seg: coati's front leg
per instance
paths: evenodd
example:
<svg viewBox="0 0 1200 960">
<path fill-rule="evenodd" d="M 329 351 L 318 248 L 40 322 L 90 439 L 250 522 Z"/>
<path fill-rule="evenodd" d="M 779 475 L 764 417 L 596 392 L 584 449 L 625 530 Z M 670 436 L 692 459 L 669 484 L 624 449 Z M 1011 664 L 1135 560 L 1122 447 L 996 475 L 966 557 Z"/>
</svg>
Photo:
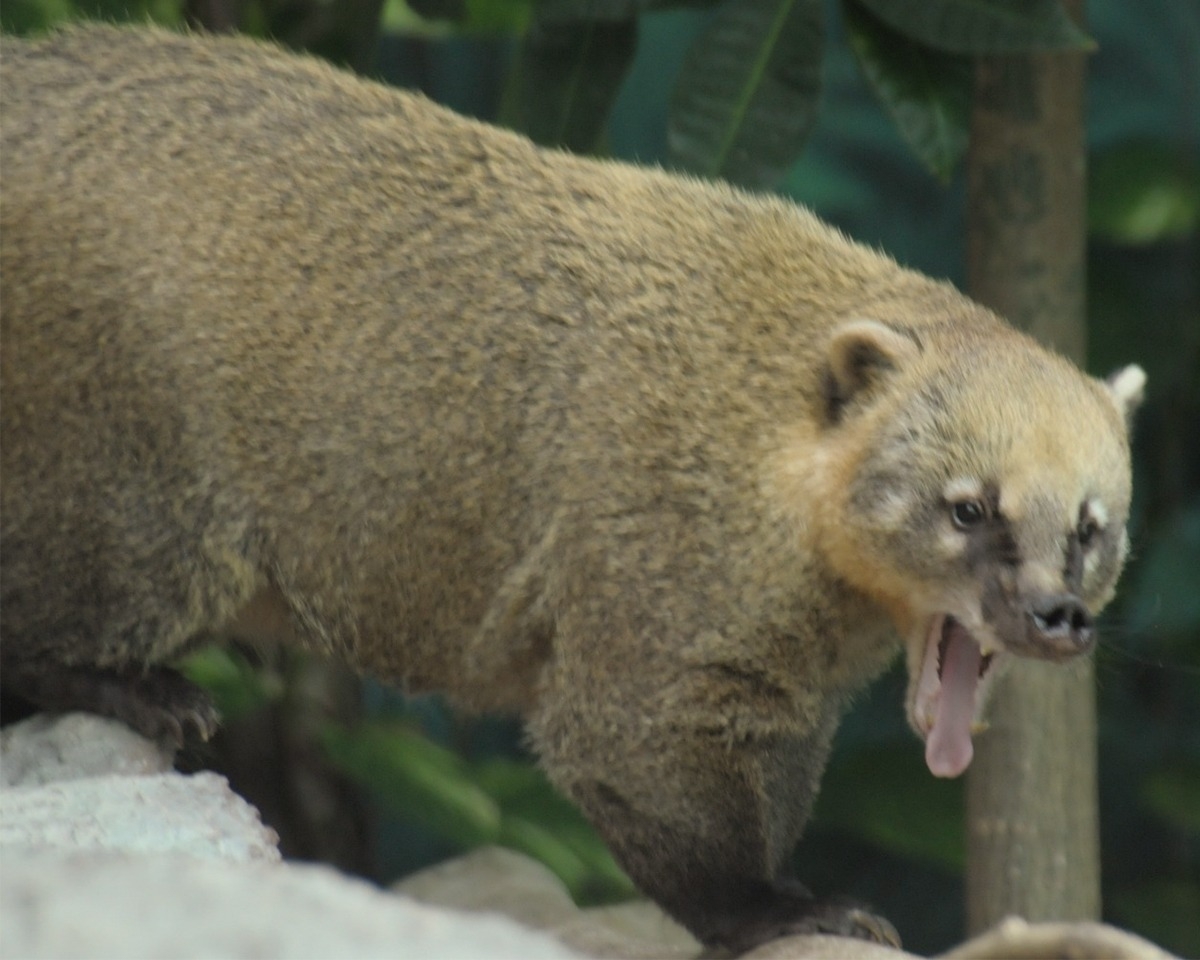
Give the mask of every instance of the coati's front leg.
<svg viewBox="0 0 1200 960">
<path fill-rule="evenodd" d="M 803 734 L 734 738 L 733 731 L 687 724 L 696 707 L 675 700 L 671 683 L 637 697 L 638 680 L 627 675 L 612 687 L 595 675 L 564 702 L 551 696 L 530 726 L 551 777 L 576 800 L 638 886 L 706 944 L 742 953 L 761 943 L 789 934 L 822 933 L 851 936 L 899 946 L 898 934 L 886 920 L 848 902 L 816 899 L 801 885 L 781 875 L 809 815 L 841 711 L 840 703 L 827 706 L 815 727 Z"/>
</svg>

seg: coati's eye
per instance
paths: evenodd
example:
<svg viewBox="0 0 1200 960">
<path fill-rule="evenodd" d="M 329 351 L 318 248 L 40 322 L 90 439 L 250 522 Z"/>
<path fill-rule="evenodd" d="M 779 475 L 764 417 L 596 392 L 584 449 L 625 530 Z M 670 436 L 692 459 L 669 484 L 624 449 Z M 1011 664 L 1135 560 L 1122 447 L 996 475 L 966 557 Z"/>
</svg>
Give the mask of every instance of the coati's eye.
<svg viewBox="0 0 1200 960">
<path fill-rule="evenodd" d="M 1089 547 L 1100 529 L 1098 523 L 1093 519 L 1089 517 L 1084 517 L 1079 523 L 1077 530 L 1077 536 L 1080 547 L 1085 549 Z"/>
<path fill-rule="evenodd" d="M 986 511 L 983 505 L 977 500 L 961 500 L 951 504 L 951 515 L 954 526 L 960 530 L 966 530 L 982 523 L 986 518 Z"/>
</svg>

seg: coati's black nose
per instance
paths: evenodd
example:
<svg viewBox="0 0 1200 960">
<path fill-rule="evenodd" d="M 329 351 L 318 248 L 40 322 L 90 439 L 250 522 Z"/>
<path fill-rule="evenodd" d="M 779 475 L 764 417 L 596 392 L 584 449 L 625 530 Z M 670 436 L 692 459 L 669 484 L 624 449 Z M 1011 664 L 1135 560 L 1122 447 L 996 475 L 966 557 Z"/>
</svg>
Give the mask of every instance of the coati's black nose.
<svg viewBox="0 0 1200 960">
<path fill-rule="evenodd" d="M 1085 605 L 1075 596 L 1068 594 L 1044 596 L 1033 601 L 1028 609 L 1029 635 L 1033 643 L 1046 658 L 1055 659 L 1066 658 L 1083 652 L 1090 648 L 1094 638 L 1093 619 Z"/>
</svg>

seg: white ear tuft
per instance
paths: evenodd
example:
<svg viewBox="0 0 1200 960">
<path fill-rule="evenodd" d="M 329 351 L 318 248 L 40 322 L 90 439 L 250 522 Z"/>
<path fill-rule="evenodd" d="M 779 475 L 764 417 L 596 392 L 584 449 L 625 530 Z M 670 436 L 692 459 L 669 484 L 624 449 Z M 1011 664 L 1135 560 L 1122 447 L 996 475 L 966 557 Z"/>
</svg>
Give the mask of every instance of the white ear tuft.
<svg viewBox="0 0 1200 960">
<path fill-rule="evenodd" d="M 1147 378 L 1143 369 L 1134 363 L 1111 374 L 1106 381 L 1109 392 L 1127 424 L 1131 422 L 1133 415 L 1142 402 Z"/>
</svg>

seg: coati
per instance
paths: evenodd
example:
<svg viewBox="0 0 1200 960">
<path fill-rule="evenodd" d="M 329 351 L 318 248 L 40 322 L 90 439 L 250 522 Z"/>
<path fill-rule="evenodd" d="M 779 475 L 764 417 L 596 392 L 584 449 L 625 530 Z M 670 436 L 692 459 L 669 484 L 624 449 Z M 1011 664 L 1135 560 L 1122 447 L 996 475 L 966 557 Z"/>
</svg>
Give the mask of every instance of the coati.
<svg viewBox="0 0 1200 960">
<path fill-rule="evenodd" d="M 1127 422 L 1144 386 L 1136 366 L 1099 383 L 951 289 L 852 242 L 791 203 L 653 170 L 539 149 L 523 138 L 257 42 L 94 26 L 2 46 L 0 519 L 0 659 L 4 684 L 49 708 L 100 709 L 152 734 L 210 733 L 215 719 L 202 696 L 166 666 L 175 656 L 219 637 L 291 643 L 338 657 L 409 690 L 441 689 L 471 709 L 520 712 L 548 776 L 583 808 L 638 884 L 707 943 L 740 949 L 785 932 L 822 930 L 886 938 L 870 915 L 817 900 L 779 875 L 807 820 L 837 722 L 851 697 L 904 648 L 911 680 L 906 708 L 935 776 L 962 772 L 987 685 L 1011 654 L 1061 661 L 1093 645 L 1093 617 L 1111 596 L 1125 553 L 1130 481 Z"/>
</svg>

